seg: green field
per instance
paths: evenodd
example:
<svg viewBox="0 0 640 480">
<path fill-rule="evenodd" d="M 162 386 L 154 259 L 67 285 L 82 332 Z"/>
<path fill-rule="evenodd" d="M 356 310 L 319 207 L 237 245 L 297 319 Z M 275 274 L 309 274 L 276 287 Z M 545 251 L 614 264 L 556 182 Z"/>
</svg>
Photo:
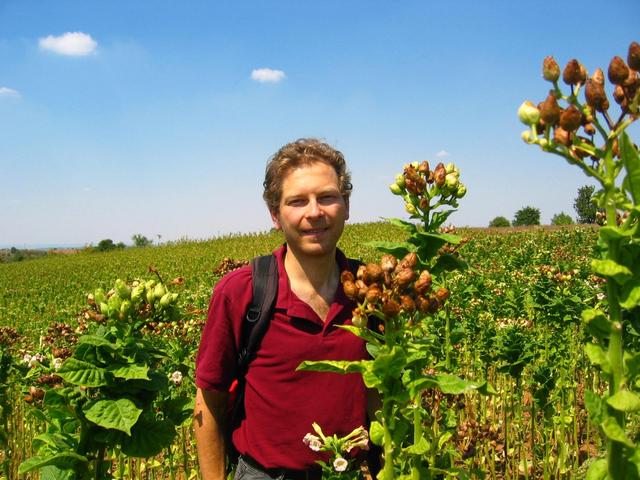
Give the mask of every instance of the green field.
<svg viewBox="0 0 640 480">
<path fill-rule="evenodd" d="M 577 226 L 563 229 L 542 228 L 497 230 L 461 229 L 457 233 L 466 239 L 457 252 L 467 263 L 467 269 L 450 273 L 440 279 L 452 292 L 442 317 L 447 316 L 446 342 L 442 323 L 434 322 L 430 334 L 434 351 L 440 351 L 452 370 L 467 379 L 487 379 L 497 393 L 488 396 L 424 394 L 434 414 L 428 427 L 450 432 L 440 447 L 440 460 L 472 472 L 484 472 L 487 478 L 581 478 L 590 459 L 601 454 L 602 440 L 597 428 L 589 424 L 584 404 L 584 389 L 603 389 L 597 373 L 587 363 L 582 345 L 590 338 L 580 320 L 580 312 L 587 306 L 602 303 L 602 281 L 590 273 L 589 262 L 596 244 L 597 229 Z M 212 289 L 219 277 L 226 258 L 241 262 L 274 249 L 282 240 L 277 233 L 271 232 L 108 252 L 58 255 L 0 266 L 0 326 L 14 328 L 21 336 L 17 343 L 5 347 L 17 365 L 25 353 L 51 356 L 50 346 L 40 338 L 60 331 L 61 323 L 75 330 L 79 318 L 86 322 L 87 295 L 99 287 L 108 290 L 117 278 L 130 282 L 154 277 L 148 267 L 155 267 L 165 282 L 183 276 L 184 285 L 174 287 L 182 317 L 163 329 L 157 328 L 153 335 L 172 336 L 180 345 L 186 377 L 193 375 L 193 358 Z M 45 430 L 45 422 L 34 412 L 40 408 L 38 401 L 25 402 L 21 399 L 33 387 L 42 388 L 21 366 L 13 374 L 13 385 L 4 390 L 3 401 L 12 412 L 5 426 L 5 478 L 14 478 L 19 463 L 33 454 L 30 437 Z M 151 459 L 136 461 L 118 451 L 106 452 L 113 463 L 114 478 L 196 478 L 197 472 L 189 419 L 184 421 L 171 447 Z M 379 259 L 379 254 L 365 243 L 370 240 L 400 241 L 404 234 L 399 228 L 383 223 L 348 225 L 339 246 L 349 255 L 367 262 Z M 187 396 L 192 394 L 193 385 L 187 378 L 181 387 Z M 48 329 L 56 323 L 58 330 Z"/>
</svg>

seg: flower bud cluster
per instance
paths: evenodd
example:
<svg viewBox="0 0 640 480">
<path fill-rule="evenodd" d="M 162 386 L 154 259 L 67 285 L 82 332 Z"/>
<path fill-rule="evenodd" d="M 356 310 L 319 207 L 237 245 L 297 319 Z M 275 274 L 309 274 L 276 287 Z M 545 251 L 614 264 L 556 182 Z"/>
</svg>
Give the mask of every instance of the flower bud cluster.
<svg viewBox="0 0 640 480">
<path fill-rule="evenodd" d="M 439 204 L 451 204 L 466 194 L 466 186 L 459 181 L 460 171 L 452 162 L 447 165 L 439 163 L 431 170 L 429 162 L 425 160 L 421 163 L 415 162 L 405 165 L 402 173 L 397 175 L 395 183 L 391 184 L 389 188 L 394 194 L 404 197 L 406 211 L 413 217 L 417 218 L 426 216 L 434 203 L 435 197 L 440 196 Z"/>
<path fill-rule="evenodd" d="M 325 435 L 319 425 L 314 422 L 312 426 L 316 434 L 308 433 L 303 437 L 303 443 L 315 452 L 332 452 L 333 456 L 330 466 L 321 461 L 317 462 L 323 466 L 323 470 L 327 470 L 329 475 L 334 472 L 345 472 L 350 467 L 352 462 L 345 457 L 353 450 L 357 448 L 363 450 L 369 450 L 369 437 L 367 429 L 362 426 L 358 427 L 344 437 L 338 437 L 336 434 L 332 435 Z"/>
<path fill-rule="evenodd" d="M 443 287 L 434 290 L 432 283 L 432 276 L 428 270 L 419 271 L 417 267 L 418 261 L 417 256 L 414 252 L 407 254 L 400 262 L 391 254 L 383 255 L 379 264 L 375 263 L 370 263 L 359 268 L 356 277 L 349 271 L 343 272 L 341 278 L 345 295 L 359 304 L 353 312 L 352 324 L 357 327 L 362 328 L 367 327 L 367 318 L 368 314 L 379 312 L 386 318 L 396 317 L 402 312 L 410 315 L 417 311 L 427 314 L 432 314 L 438 311 L 444 304 L 450 294 L 449 290 Z"/>
<path fill-rule="evenodd" d="M 614 125 L 608 116 L 610 102 L 605 89 L 605 75 L 602 69 L 596 68 L 590 77 L 584 65 L 575 59 L 570 60 L 562 72 L 562 81 L 571 87 L 571 96 L 563 96 L 559 88 L 560 67 L 551 55 L 543 60 L 542 74 L 545 79 L 553 83 L 554 87 L 543 101 L 536 105 L 529 101 L 525 101 L 518 110 L 519 119 L 531 129 L 523 132 L 522 137 L 525 142 L 538 144 L 544 149 L 559 147 L 568 147 L 572 157 L 577 161 L 594 154 L 595 148 L 593 137 L 597 130 L 595 116 L 598 112 L 604 116 L 610 129 L 614 130 L 623 120 L 624 116 L 629 115 L 633 120 L 638 116 L 640 99 L 640 44 L 633 41 L 629 47 L 626 63 L 619 55 L 612 58 L 607 71 L 608 81 L 614 86 L 612 97 L 621 109 L 621 118 Z M 579 87 L 584 87 L 585 104 L 581 105 L 576 98 Z M 567 102 L 566 108 L 562 108 L 558 102 L 562 100 Z M 578 135 L 581 127 L 586 137 Z M 543 132 L 548 135 L 539 137 Z"/>
</svg>

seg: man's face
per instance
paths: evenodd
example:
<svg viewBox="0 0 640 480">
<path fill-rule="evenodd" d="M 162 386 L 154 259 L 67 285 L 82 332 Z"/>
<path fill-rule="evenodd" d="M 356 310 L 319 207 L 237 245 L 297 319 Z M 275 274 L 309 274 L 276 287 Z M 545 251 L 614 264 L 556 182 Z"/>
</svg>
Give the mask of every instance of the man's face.
<svg viewBox="0 0 640 480">
<path fill-rule="evenodd" d="M 332 166 L 322 162 L 315 162 L 287 172 L 282 184 L 282 194 L 277 212 L 270 212 L 275 227 L 283 231 L 288 247 L 296 254 L 312 256 L 333 254 L 337 243 L 349 214 L 348 206 L 340 192 L 337 175 Z"/>
</svg>

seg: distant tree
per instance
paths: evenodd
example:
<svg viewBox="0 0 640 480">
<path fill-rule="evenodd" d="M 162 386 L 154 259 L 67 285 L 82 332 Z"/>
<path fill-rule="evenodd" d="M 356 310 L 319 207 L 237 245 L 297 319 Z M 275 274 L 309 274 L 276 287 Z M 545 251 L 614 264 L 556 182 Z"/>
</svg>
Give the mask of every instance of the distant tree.
<svg viewBox="0 0 640 480">
<path fill-rule="evenodd" d="M 577 223 L 591 224 L 596 222 L 596 218 L 597 206 L 592 200 L 593 195 L 595 190 L 594 186 L 586 185 L 578 188 L 578 194 L 574 201 L 574 208 L 577 214 Z"/>
<path fill-rule="evenodd" d="M 146 247 L 152 244 L 153 240 L 148 239 L 147 237 L 141 234 L 135 234 L 131 237 L 134 243 L 134 246 L 139 247 Z"/>
<path fill-rule="evenodd" d="M 507 227 L 512 226 L 510 222 L 506 217 L 502 216 L 497 216 L 489 223 L 489 227 Z"/>
<path fill-rule="evenodd" d="M 517 211 L 515 215 L 514 219 L 512 223 L 513 226 L 519 226 L 540 225 L 540 210 L 536 208 L 530 206 L 526 206 Z"/>
<path fill-rule="evenodd" d="M 554 215 L 551 220 L 551 224 L 554 225 L 558 226 L 563 225 L 569 225 L 573 224 L 573 219 L 567 214 L 563 212 Z"/>
<path fill-rule="evenodd" d="M 97 251 L 101 251 L 102 252 L 112 250 L 116 248 L 116 246 L 113 241 L 112 239 L 102 239 L 98 244 L 96 248 Z"/>
<path fill-rule="evenodd" d="M 11 247 L 10 252 L 12 254 L 16 254 L 18 251 L 16 247 Z"/>
<path fill-rule="evenodd" d="M 114 246 L 119 249 L 123 249 L 126 248 L 126 244 L 123 242 L 119 242 Z"/>
</svg>

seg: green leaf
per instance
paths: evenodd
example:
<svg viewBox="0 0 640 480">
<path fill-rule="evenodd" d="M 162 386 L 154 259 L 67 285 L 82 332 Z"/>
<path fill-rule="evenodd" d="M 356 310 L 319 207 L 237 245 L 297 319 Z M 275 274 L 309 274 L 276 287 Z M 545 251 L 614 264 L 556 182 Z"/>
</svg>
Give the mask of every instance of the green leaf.
<svg viewBox="0 0 640 480">
<path fill-rule="evenodd" d="M 106 369 L 117 378 L 128 380 L 149 380 L 148 371 L 149 373 L 149 366 L 142 364 L 131 364 L 127 365 L 119 364 L 114 365 L 108 365 L 110 366 Z"/>
<path fill-rule="evenodd" d="M 453 394 L 455 395 L 478 389 L 480 385 L 476 382 L 462 379 L 456 375 L 448 374 L 440 374 L 435 376 L 436 383 L 442 392 L 446 394 Z"/>
<path fill-rule="evenodd" d="M 407 253 L 416 251 L 416 248 L 412 245 L 408 243 L 404 242 L 376 241 L 366 242 L 365 245 L 375 248 L 379 251 L 384 253 L 388 253 L 393 255 L 397 258 L 403 258 Z"/>
<path fill-rule="evenodd" d="M 401 228 L 410 234 L 411 234 L 417 231 L 417 227 L 416 224 L 401 219 L 395 218 L 385 218 L 385 221 L 393 225 Z"/>
<path fill-rule="evenodd" d="M 414 444 L 404 449 L 407 454 L 414 455 L 423 455 L 427 453 L 431 447 L 430 443 L 429 443 L 425 437 L 422 437 L 417 444 Z"/>
<path fill-rule="evenodd" d="M 74 480 L 77 478 L 76 474 L 73 470 L 69 469 L 61 469 L 53 465 L 49 465 L 40 469 L 40 480 Z"/>
<path fill-rule="evenodd" d="M 460 243 L 461 237 L 457 235 L 451 234 L 427 232 L 417 232 L 410 240 L 410 242 L 417 246 L 417 251 L 418 255 L 422 261 L 427 262 L 436 255 L 439 249 L 447 243 L 454 244 L 454 245 Z"/>
<path fill-rule="evenodd" d="M 70 439 L 62 435 L 54 433 L 43 433 L 33 438 L 32 445 L 35 450 L 39 450 L 45 445 L 49 447 L 52 452 L 56 452 L 73 450 L 75 446 L 69 441 Z"/>
<path fill-rule="evenodd" d="M 628 372 L 628 376 L 632 379 L 636 378 L 640 372 L 640 353 L 636 353 L 636 354 L 624 359 Z"/>
<path fill-rule="evenodd" d="M 193 413 L 194 401 L 193 397 L 175 397 L 177 398 L 172 398 L 162 404 L 162 410 L 167 418 L 175 425 L 180 425 L 189 418 L 190 418 Z"/>
<path fill-rule="evenodd" d="M 117 345 L 108 340 L 104 337 L 99 335 L 82 335 L 78 340 L 78 345 L 90 345 L 96 347 L 101 347 L 112 352 L 116 352 L 120 349 Z"/>
<path fill-rule="evenodd" d="M 630 310 L 640 305 L 640 285 L 633 285 L 632 282 L 628 282 L 621 290 L 620 299 L 620 304 L 624 309 Z"/>
<path fill-rule="evenodd" d="M 437 275 L 445 271 L 465 270 L 468 266 L 466 262 L 454 255 L 450 254 L 443 254 L 438 257 L 434 265 L 431 270 L 431 274 Z"/>
<path fill-rule="evenodd" d="M 399 378 L 403 370 L 407 363 L 407 358 L 404 349 L 395 346 L 389 351 L 380 353 L 372 362 L 372 366 L 373 372 L 377 374 L 382 378 L 388 377 L 395 378 Z"/>
<path fill-rule="evenodd" d="M 85 407 L 83 411 L 88 420 L 103 428 L 119 430 L 129 435 L 131 434 L 131 429 L 138 419 L 142 410 L 136 407 L 132 401 L 127 399 L 119 399 L 117 400 L 100 400 Z"/>
<path fill-rule="evenodd" d="M 604 226 L 599 229 L 599 234 L 603 239 L 610 240 L 618 240 L 627 237 L 632 236 L 633 230 L 624 230 L 618 227 L 610 226 Z"/>
<path fill-rule="evenodd" d="M 629 268 L 614 261 L 609 259 L 599 260 L 601 259 L 593 259 L 591 262 L 591 268 L 596 274 L 613 279 L 618 283 L 622 285 L 632 278 L 633 274 Z"/>
<path fill-rule="evenodd" d="M 585 480 L 606 480 L 608 473 L 608 465 L 606 459 L 598 459 L 590 465 L 586 475 Z"/>
<path fill-rule="evenodd" d="M 604 402 L 597 394 L 590 390 L 586 390 L 584 395 L 584 399 L 585 405 L 589 414 L 589 417 L 593 423 L 597 424 L 601 424 L 606 417 L 606 406 Z"/>
<path fill-rule="evenodd" d="M 96 366 L 88 362 L 81 361 L 74 358 L 68 358 L 57 372 L 65 381 L 74 385 L 93 387 L 103 386 L 109 384 L 105 369 Z"/>
<path fill-rule="evenodd" d="M 633 144 L 630 138 L 626 132 L 624 132 L 621 137 L 620 148 L 620 155 L 627 173 L 625 180 L 626 185 L 636 205 L 640 203 L 640 156 L 637 149 Z"/>
<path fill-rule="evenodd" d="M 168 419 L 151 421 L 143 419 L 134 426 L 131 433 L 131 437 L 124 439 L 122 443 L 122 452 L 126 455 L 133 457 L 143 457 L 145 458 L 157 455 L 164 449 L 171 445 L 176 433 L 174 425 Z"/>
<path fill-rule="evenodd" d="M 370 427 L 370 438 L 373 444 L 380 446 L 382 446 L 384 442 L 384 430 L 382 425 L 377 421 L 372 421 Z"/>
<path fill-rule="evenodd" d="M 334 361 L 326 360 L 324 361 L 303 361 L 296 369 L 296 371 L 307 371 L 328 372 L 345 374 L 348 373 L 361 373 L 366 370 L 368 363 L 373 362 L 369 360 L 355 361 Z"/>
<path fill-rule="evenodd" d="M 634 393 L 628 390 L 620 390 L 614 395 L 607 399 L 607 404 L 616 410 L 626 412 L 631 412 L 635 411 L 640 410 L 640 398 Z"/>
<path fill-rule="evenodd" d="M 630 448 L 635 448 L 634 444 L 627 436 L 623 428 L 619 425 L 614 417 L 607 417 L 601 425 L 604 433 L 611 440 L 623 444 Z"/>
<path fill-rule="evenodd" d="M 606 373 L 611 373 L 610 364 L 608 358 L 605 352 L 601 346 L 591 343 L 585 345 L 585 352 L 593 365 L 597 365 Z"/>
<path fill-rule="evenodd" d="M 601 340 L 608 339 L 612 331 L 612 326 L 606 315 L 602 311 L 595 309 L 586 309 L 581 312 L 582 320 L 587 326 L 591 335 Z"/>
<path fill-rule="evenodd" d="M 72 469 L 77 463 L 88 463 L 88 458 L 71 451 L 60 453 L 54 455 L 42 456 L 34 456 L 21 463 L 18 469 L 18 473 L 22 474 L 51 465 L 64 470 L 67 469 Z"/>
</svg>

